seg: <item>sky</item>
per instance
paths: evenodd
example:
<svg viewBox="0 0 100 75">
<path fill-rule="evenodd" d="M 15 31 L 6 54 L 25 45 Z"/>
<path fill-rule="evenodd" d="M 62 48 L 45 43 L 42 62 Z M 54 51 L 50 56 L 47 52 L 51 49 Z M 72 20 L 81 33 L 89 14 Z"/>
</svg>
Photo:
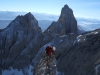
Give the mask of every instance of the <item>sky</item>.
<svg viewBox="0 0 100 75">
<path fill-rule="evenodd" d="M 94 19 L 100 19 L 100 0 L 0 0 L 0 11 L 17 11 L 32 12 L 45 13 L 49 14 L 60 15 L 62 7 L 66 4 L 72 9 L 75 17 L 91 18 Z"/>
</svg>

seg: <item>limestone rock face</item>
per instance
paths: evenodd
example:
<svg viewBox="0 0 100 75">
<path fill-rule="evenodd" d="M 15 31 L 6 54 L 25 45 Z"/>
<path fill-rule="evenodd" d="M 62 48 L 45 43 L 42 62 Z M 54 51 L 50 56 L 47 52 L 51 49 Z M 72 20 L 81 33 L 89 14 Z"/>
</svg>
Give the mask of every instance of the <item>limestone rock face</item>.
<svg viewBox="0 0 100 75">
<path fill-rule="evenodd" d="M 38 22 L 35 18 L 30 12 L 23 16 L 22 15 L 17 16 L 8 26 L 7 28 L 9 27 L 12 27 L 13 26 L 16 27 L 16 30 L 17 28 L 19 29 L 19 28 L 30 28 L 30 29 L 34 29 L 35 31 L 33 32 L 38 33 L 38 32 L 41 32 L 41 28 L 38 26 Z M 18 27 L 19 27 L 19 28 Z"/>
<path fill-rule="evenodd" d="M 21 15 L 22 16 L 18 16 L 7 26 L 8 27 L 0 31 L 0 75 L 4 74 L 4 75 L 6 74 L 5 70 L 7 69 L 7 70 L 11 75 L 16 72 L 15 69 L 19 70 L 18 73 L 24 73 L 20 75 L 24 75 L 28 74 L 30 75 L 30 72 L 34 73 L 33 72 L 33 71 L 28 72 L 28 71 L 32 66 L 32 62 L 33 58 L 34 58 L 41 47 L 52 40 L 54 36 L 51 34 L 46 34 L 46 35 L 42 33 L 41 29 L 38 25 L 38 21 L 35 18 L 31 13 L 27 13 L 27 14 L 23 16 Z M 12 70 L 11 72 L 9 71 Z M 4 72 L 3 70 L 4 68 Z"/>
<path fill-rule="evenodd" d="M 50 33 L 54 35 L 57 34 L 61 35 L 65 34 L 65 31 L 63 26 L 57 22 L 53 22 L 47 29 L 44 33 L 46 34 Z"/>
<path fill-rule="evenodd" d="M 56 75 L 56 68 L 57 70 L 56 64 L 56 60 L 55 56 L 49 57 L 47 55 L 45 51 L 43 52 L 42 53 L 40 59 L 40 60 L 37 64 L 34 69 L 34 74 L 32 75 L 48 75 L 46 74 L 52 75 Z M 48 67 L 47 64 L 47 59 L 48 61 Z"/>
<path fill-rule="evenodd" d="M 69 5 L 66 5 L 62 8 L 61 13 L 61 14 L 59 18 L 58 23 L 59 23 L 65 27 L 65 30 L 66 34 L 71 33 L 77 33 L 77 28 L 78 30 L 77 26 L 77 22 L 73 14 L 73 13 L 72 9 L 67 6 Z"/>
<path fill-rule="evenodd" d="M 58 36 L 60 35 L 56 35 L 52 38 L 54 39 L 51 39 L 51 41 L 43 46 L 44 47 L 41 47 L 36 56 L 33 58 L 32 63 L 35 67 L 36 65 L 34 73 L 36 75 L 40 75 L 44 74 L 44 73 L 46 69 L 46 65 L 45 67 L 46 61 L 44 57 L 45 57 L 44 51 L 47 45 L 48 46 L 49 45 L 53 47 L 56 47 L 56 50 L 54 51 L 56 59 L 57 59 L 57 65 L 59 61 L 59 59 L 61 56 L 61 54 L 62 56 L 65 51 L 70 49 L 73 45 L 73 41 L 75 40 L 76 36 L 75 34 L 68 34 L 70 35 Z M 56 70 L 55 68 L 51 73 L 55 73 L 55 69 Z M 52 75 L 56 75 L 54 74 L 49 74 Z M 52 60 L 51 62 L 53 62 Z M 60 75 L 60 73 L 58 74 Z"/>
<path fill-rule="evenodd" d="M 38 26 L 38 23 L 37 20 L 35 18 L 31 13 L 29 13 L 23 16 L 19 16 L 14 19 L 8 26 L 7 28 L 4 29 L 4 30 L 2 30 L 2 32 L 0 33 L 0 60 L 1 60 L 1 63 L 0 64 L 2 65 L 3 68 L 8 68 L 8 67 L 12 66 L 13 63 L 13 66 L 15 61 L 16 61 L 17 58 L 18 60 L 17 63 L 18 63 L 19 60 L 18 57 L 23 53 L 24 53 L 23 50 L 29 50 L 29 53 L 28 54 L 30 53 L 35 53 L 35 50 L 37 50 L 39 48 L 35 47 L 36 49 L 33 48 L 32 52 L 31 52 L 31 50 L 28 49 L 33 47 L 33 46 L 36 45 L 36 43 L 38 43 L 39 40 L 36 39 L 35 38 L 37 37 L 38 38 L 40 39 L 40 41 L 43 41 L 41 40 L 43 38 L 43 35 L 41 34 L 42 33 L 41 28 Z M 25 57 L 22 58 L 20 58 L 21 61 L 19 61 L 22 62 Z M 31 46 L 29 47 L 29 44 L 31 44 Z M 32 56 L 34 56 L 34 54 L 32 56 L 29 57 L 32 58 Z M 21 68 L 20 66 L 17 65 L 17 67 L 20 67 Z M 34 41 L 37 42 L 34 44 Z M 34 41 L 31 40 L 35 39 Z M 41 45 L 39 45 L 40 47 Z M 28 59 L 29 61 L 30 59 Z M 22 64 L 21 66 L 23 66 Z M 32 42 L 31 41 L 32 41 Z M 33 44 L 34 44 L 34 45 Z M 28 47 L 28 48 L 27 48 Z M 26 64 L 25 64 L 26 65 Z"/>
<path fill-rule="evenodd" d="M 100 68 L 99 70 L 100 66 L 100 60 L 99 62 L 100 58 L 100 29 L 93 31 L 82 34 L 77 37 L 73 44 L 73 47 L 72 48 L 68 50 L 66 48 L 66 50 L 61 56 L 61 58 L 59 58 L 58 69 L 60 71 L 64 73 L 64 75 L 81 75 L 79 74 L 84 75 L 99 75 L 100 73 Z"/>
<path fill-rule="evenodd" d="M 73 14 L 72 8 L 71 10 L 68 6 L 69 5 L 66 5 L 62 8 L 61 13 L 61 14 L 57 22 L 54 22 L 51 24 L 52 25 L 48 27 L 46 31 L 43 32 L 46 33 L 50 33 L 54 34 L 65 35 L 71 33 L 79 34 L 78 33 L 78 31 L 77 22 Z"/>
</svg>

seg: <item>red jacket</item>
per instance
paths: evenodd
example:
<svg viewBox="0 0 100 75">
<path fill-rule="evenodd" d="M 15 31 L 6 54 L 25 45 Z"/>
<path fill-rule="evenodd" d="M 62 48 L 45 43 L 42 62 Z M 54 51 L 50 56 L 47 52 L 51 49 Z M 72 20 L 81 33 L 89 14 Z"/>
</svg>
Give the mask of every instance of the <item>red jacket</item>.
<svg viewBox="0 0 100 75">
<path fill-rule="evenodd" d="M 47 46 L 46 49 L 46 53 L 49 55 L 47 56 L 51 56 L 53 54 L 54 56 L 54 51 L 52 47 L 51 46 Z"/>
</svg>

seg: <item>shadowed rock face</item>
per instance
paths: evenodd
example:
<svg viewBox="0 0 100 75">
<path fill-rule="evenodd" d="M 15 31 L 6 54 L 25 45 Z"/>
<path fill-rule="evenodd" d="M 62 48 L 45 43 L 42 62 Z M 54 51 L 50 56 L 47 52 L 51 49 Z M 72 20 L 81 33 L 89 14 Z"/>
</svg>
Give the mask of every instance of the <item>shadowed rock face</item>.
<svg viewBox="0 0 100 75">
<path fill-rule="evenodd" d="M 59 18 L 58 23 L 59 23 L 63 26 L 64 26 L 66 34 L 71 33 L 78 33 L 77 30 L 78 29 L 77 26 L 77 22 L 73 14 L 72 8 L 71 10 L 68 6 L 69 5 L 65 5 L 63 8 L 62 7 L 61 14 Z"/>
<path fill-rule="evenodd" d="M 15 18 L 8 26 L 7 28 L 14 26 L 14 28 L 17 27 L 16 30 L 17 28 L 20 29 L 18 27 L 22 28 L 33 29 L 35 30 L 35 33 L 42 32 L 40 27 L 38 26 L 38 22 L 33 15 L 29 12 L 30 13 L 25 14 L 27 15 L 22 16 L 22 14 L 20 17 L 20 15 Z"/>
<path fill-rule="evenodd" d="M 91 32 L 85 33 L 81 35 L 80 34 L 74 42 L 74 44 L 72 48 L 68 50 L 66 48 L 66 51 L 64 52 L 59 60 L 60 62 L 58 64 L 58 70 L 64 72 L 64 75 L 99 75 L 100 73 L 100 68 L 99 70 L 100 66 L 100 29 L 96 30 Z"/>
<path fill-rule="evenodd" d="M 0 62 L 1 60 L 0 64 L 3 69 L 8 69 L 11 65 L 14 69 L 15 68 L 19 69 L 24 67 L 30 64 L 31 62 L 31 61 L 36 54 L 40 47 L 44 45 L 45 43 L 49 42 L 49 41 L 52 37 L 53 36 L 43 35 L 41 29 L 38 25 L 38 21 L 35 18 L 31 13 L 29 13 L 23 16 L 19 16 L 14 19 L 8 26 L 8 27 L 3 30 L 2 31 L 0 34 Z M 49 37 L 46 39 L 44 38 Z M 20 64 L 22 65 L 19 65 Z"/>
<path fill-rule="evenodd" d="M 61 13 L 61 14 L 57 22 L 53 22 L 47 29 L 48 30 L 44 31 L 45 35 L 47 33 L 57 34 L 61 35 L 65 35 L 71 33 L 79 34 L 78 33 L 77 22 L 73 14 L 72 8 L 71 10 L 68 6 L 69 5 L 66 5 L 62 8 Z"/>
</svg>

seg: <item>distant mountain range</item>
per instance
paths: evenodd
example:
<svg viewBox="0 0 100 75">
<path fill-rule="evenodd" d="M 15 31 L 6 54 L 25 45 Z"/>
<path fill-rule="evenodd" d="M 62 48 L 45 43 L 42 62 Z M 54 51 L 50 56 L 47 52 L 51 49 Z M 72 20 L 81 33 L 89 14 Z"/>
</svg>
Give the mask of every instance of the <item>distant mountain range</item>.
<svg viewBox="0 0 100 75">
<path fill-rule="evenodd" d="M 80 18 L 76 18 L 79 26 L 83 29 L 87 31 L 90 30 L 94 30 L 100 28 L 100 20 L 96 19 L 92 19 Z"/>
<path fill-rule="evenodd" d="M 48 26 L 51 26 L 49 25 L 53 22 L 51 21 L 58 21 L 56 20 L 60 17 L 58 15 L 54 15 L 50 14 L 40 13 L 32 12 L 32 13 L 36 18 L 38 21 L 39 25 L 42 29 L 43 32 Z M 96 19 L 92 19 L 88 18 L 90 19 L 82 18 L 76 18 L 77 20 L 78 26 L 84 30 L 87 31 L 94 30 L 100 28 L 100 20 Z M 15 17 L 19 15 L 23 15 L 27 13 L 28 12 L 19 12 L 5 11 L 0 11 L 0 29 L 2 29 L 6 27 Z"/>
<path fill-rule="evenodd" d="M 19 12 L 5 11 L 0 11 L 0 20 L 12 20 L 16 18 L 16 16 L 20 15 L 24 15 L 29 12 Z M 55 20 L 55 21 L 60 17 L 57 15 L 55 15 L 43 13 L 31 12 L 36 18 L 38 20 L 51 20 L 49 21 Z"/>
</svg>

